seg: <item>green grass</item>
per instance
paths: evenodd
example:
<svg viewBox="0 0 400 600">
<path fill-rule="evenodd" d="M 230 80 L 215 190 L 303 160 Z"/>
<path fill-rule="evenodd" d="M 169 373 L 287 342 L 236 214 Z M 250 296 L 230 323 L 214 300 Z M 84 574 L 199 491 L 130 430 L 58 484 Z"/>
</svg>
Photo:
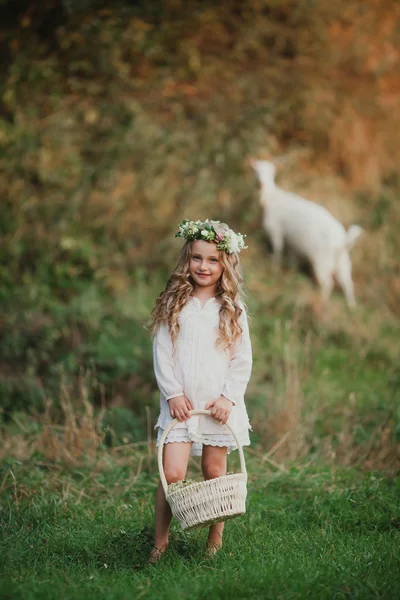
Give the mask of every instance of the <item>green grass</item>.
<svg viewBox="0 0 400 600">
<path fill-rule="evenodd" d="M 8 75 L 0 87 L 4 108 L 0 122 L 0 195 L 4 198 L 0 228 L 0 436 L 18 420 L 35 436 L 29 417 L 37 418 L 50 398 L 57 426 L 63 423 L 61 400 L 67 392 L 74 409 L 81 410 L 83 394 L 97 411 L 101 405 L 110 409 L 103 422 L 107 446 L 145 439 L 158 414 L 158 394 L 152 368 L 151 340 L 143 326 L 175 263 L 182 243 L 174 238 L 177 223 L 184 218 L 218 218 L 247 234 L 249 248 L 242 256 L 251 322 L 254 368 L 246 399 L 256 442 L 266 451 L 288 433 L 288 439 L 274 458 L 291 461 L 309 454 L 331 463 L 334 455 L 339 464 L 398 471 L 400 438 L 398 340 L 399 276 L 399 180 L 394 171 L 392 145 L 379 138 L 365 141 L 364 155 L 377 161 L 376 168 L 362 168 L 362 147 L 350 137 L 344 155 L 337 155 L 337 140 L 348 136 L 347 115 L 353 115 L 353 132 L 375 130 L 390 134 L 393 128 L 383 126 L 381 107 L 392 101 L 389 81 L 394 65 L 375 73 L 376 93 L 365 95 L 363 81 L 371 85 L 370 69 L 392 39 L 383 14 L 368 1 L 347 43 L 344 63 L 341 14 L 358 10 L 358 3 L 316 1 L 311 12 L 306 0 L 283 7 L 275 0 L 241 4 L 204 2 L 144 3 L 120 2 L 102 12 L 92 0 L 66 2 L 67 15 L 56 17 L 48 2 L 0 32 L 7 51 L 4 65 Z M 359 308 L 350 315 L 341 292 L 336 291 L 324 311 L 314 283 L 305 273 L 273 269 L 266 242 L 254 172 L 247 165 L 248 155 L 261 156 L 286 156 L 277 183 L 325 205 L 346 225 L 357 222 L 367 231 L 351 255 Z M 338 175 L 352 172 L 352 164 L 362 175 L 362 192 Z M 371 171 L 383 178 L 379 191 L 363 180 Z M 359 44 L 360 31 L 378 35 L 370 45 Z M 387 147 L 390 159 L 377 155 Z M 9 13 L 13 2 L 2 0 Z M 360 47 L 368 51 L 361 61 Z"/>
<path fill-rule="evenodd" d="M 289 471 L 275 473 L 265 470 L 256 458 L 248 459 L 250 477 L 247 515 L 227 523 L 224 548 L 214 560 L 204 560 L 203 553 L 206 532 L 202 530 L 186 534 L 177 525 L 173 525 L 168 553 L 157 567 L 146 566 L 146 559 L 150 550 L 153 521 L 153 499 L 157 481 L 154 461 L 147 462 L 139 475 L 134 474 L 131 466 L 110 465 L 110 469 L 95 473 L 86 468 L 72 471 L 48 469 L 39 463 L 23 464 L 14 461 L 5 467 L 1 508 L 2 537 L 0 543 L 0 598 L 25 599 L 107 599 L 150 598 L 154 599 L 199 598 L 316 598 L 320 599 L 363 598 L 396 598 L 400 583 L 399 529 L 400 525 L 400 480 L 353 470 L 337 471 L 307 467 L 292 467 Z"/>
<path fill-rule="evenodd" d="M 69 15 L 60 26 L 43 18 L 52 7 L 28 11 L 24 20 L 2 31 L 6 51 L 0 143 L 2 210 L 0 252 L 0 462 L 0 562 L 0 599 L 257 598 L 396 598 L 399 587 L 400 482 L 391 477 L 400 472 L 400 372 L 398 364 L 399 252 L 399 179 L 395 174 L 392 129 L 382 120 L 381 109 L 393 97 L 389 83 L 395 64 L 375 73 L 376 91 L 365 99 L 365 82 L 371 87 L 371 64 L 386 63 L 385 53 L 392 40 L 385 17 L 368 5 L 353 21 L 343 54 L 342 10 L 321 0 L 310 10 L 306 0 L 282 8 L 275 0 L 232 6 L 209 2 L 123 3 L 99 13 L 91 0 L 78 3 L 88 14 L 75 16 L 75 0 L 64 1 Z M 219 218 L 248 235 L 249 247 L 243 258 L 254 351 L 254 368 L 246 399 L 253 428 L 248 513 L 227 525 L 225 548 L 214 561 L 203 561 L 205 531 L 185 535 L 174 525 L 169 553 L 156 569 L 145 566 L 151 543 L 156 472 L 155 459 L 141 453 L 158 413 L 158 394 L 153 376 L 150 338 L 143 326 L 182 246 L 174 238 L 175 224 L 185 218 Z M 346 226 L 357 221 L 367 232 L 352 256 L 359 309 L 350 314 L 339 292 L 323 311 L 313 282 L 305 274 L 273 269 L 261 225 L 261 210 L 254 175 L 246 167 L 246 157 L 265 153 L 287 157 L 278 183 L 326 205 Z M 348 133 L 347 115 L 353 115 L 354 131 L 380 130 L 382 137 L 355 144 L 350 132 L 345 155 L 337 155 L 336 142 Z M 367 174 L 376 172 L 382 184 L 378 193 Z M 364 154 L 376 158 L 376 171 L 362 162 Z M 350 17 L 360 3 L 342 1 Z M 91 456 L 99 460 L 93 469 L 80 465 Z M 350 188 L 337 173 L 338 169 L 352 180 Z M 360 44 L 367 31 L 373 44 Z M 100 405 L 108 410 L 97 420 Z M 272 449 L 271 460 L 259 458 Z M 265 467 L 276 464 L 276 474 Z"/>
</svg>

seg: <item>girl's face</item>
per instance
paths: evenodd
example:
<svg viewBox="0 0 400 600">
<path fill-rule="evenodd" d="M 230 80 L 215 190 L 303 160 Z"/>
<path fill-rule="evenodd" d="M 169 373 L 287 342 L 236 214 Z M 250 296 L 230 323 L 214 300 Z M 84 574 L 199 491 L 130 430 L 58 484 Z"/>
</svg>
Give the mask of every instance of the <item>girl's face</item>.
<svg viewBox="0 0 400 600">
<path fill-rule="evenodd" d="M 192 245 L 189 267 L 190 275 L 194 283 L 195 287 L 204 288 L 212 288 L 215 292 L 219 280 L 224 270 L 220 257 L 221 253 L 213 242 L 207 242 L 203 240 L 196 240 Z"/>
</svg>

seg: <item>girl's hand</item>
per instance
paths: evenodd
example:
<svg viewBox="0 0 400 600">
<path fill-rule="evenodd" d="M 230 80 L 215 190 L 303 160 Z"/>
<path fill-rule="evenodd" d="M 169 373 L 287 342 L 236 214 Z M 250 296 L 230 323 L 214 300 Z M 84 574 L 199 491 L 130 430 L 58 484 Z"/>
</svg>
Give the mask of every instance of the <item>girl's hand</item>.
<svg viewBox="0 0 400 600">
<path fill-rule="evenodd" d="M 172 398 L 168 401 L 170 413 L 171 417 L 176 418 L 181 422 L 186 421 L 189 417 L 189 411 L 192 410 L 192 406 L 190 402 L 186 396 L 182 395 L 177 397 Z"/>
<path fill-rule="evenodd" d="M 218 399 L 210 402 L 206 405 L 205 409 L 211 411 L 211 416 L 216 420 L 225 425 L 231 413 L 233 404 L 230 400 L 221 395 Z"/>
</svg>

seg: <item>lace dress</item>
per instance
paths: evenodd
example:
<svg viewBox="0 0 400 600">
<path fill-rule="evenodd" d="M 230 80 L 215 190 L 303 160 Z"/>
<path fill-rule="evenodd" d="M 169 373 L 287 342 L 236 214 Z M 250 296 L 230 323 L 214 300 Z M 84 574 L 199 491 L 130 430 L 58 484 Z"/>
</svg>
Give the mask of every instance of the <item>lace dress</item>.
<svg viewBox="0 0 400 600">
<path fill-rule="evenodd" d="M 158 329 L 153 346 L 154 370 L 160 394 L 160 414 L 155 427 L 158 431 L 157 446 L 164 430 L 172 420 L 167 400 L 184 394 L 195 409 L 204 409 L 208 402 L 223 395 L 234 403 L 228 422 L 234 429 L 242 445 L 250 445 L 249 432 L 250 426 L 244 399 L 244 394 L 251 374 L 252 360 L 251 345 L 247 317 L 243 308 L 240 323 L 243 331 L 240 341 L 230 349 L 224 349 L 215 345 L 219 334 L 219 302 L 214 298 L 209 299 L 202 308 L 199 299 L 192 297 L 179 316 L 180 329 L 174 352 L 167 324 L 162 324 Z M 174 442 L 193 442 L 191 451 L 192 455 L 201 455 L 203 444 L 217 446 L 226 446 L 229 452 L 236 448 L 236 443 L 228 428 L 209 416 L 191 416 L 187 421 L 176 424 L 169 434 L 165 443 Z"/>
</svg>

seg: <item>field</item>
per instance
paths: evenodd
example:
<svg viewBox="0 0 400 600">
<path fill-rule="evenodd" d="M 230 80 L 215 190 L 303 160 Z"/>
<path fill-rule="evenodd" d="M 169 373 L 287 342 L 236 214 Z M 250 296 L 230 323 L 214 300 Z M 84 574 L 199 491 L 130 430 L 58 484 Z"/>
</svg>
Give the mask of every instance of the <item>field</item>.
<svg viewBox="0 0 400 600">
<path fill-rule="evenodd" d="M 4 76 L 0 82 L 0 191 L 2 202 L 0 249 L 0 599 L 242 598 L 395 598 L 399 588 L 400 468 L 400 236 L 398 148 L 399 97 L 398 2 L 335 0 L 300 1 L 260 0 L 221 3 L 193 0 L 143 3 L 121 0 L 106 6 L 101 0 L 0 1 L 5 21 L 0 28 L 0 46 Z M 248 513 L 227 525 L 225 549 L 213 560 L 204 560 L 204 531 L 185 535 L 175 523 L 168 554 L 156 569 L 145 564 L 151 544 L 154 493 L 157 482 L 153 427 L 158 414 L 158 394 L 153 373 L 151 339 L 146 325 L 153 305 L 175 263 L 182 241 L 175 239 L 176 224 L 184 218 L 217 218 L 247 235 L 248 250 L 242 254 L 255 365 L 245 399 L 253 427 L 251 447 L 245 451 L 249 470 Z M 278 184 L 327 207 L 346 226 L 357 223 L 366 231 L 351 253 L 358 307 L 350 312 L 339 289 L 324 305 L 309 269 L 273 268 L 254 175 L 248 164 L 249 156 L 279 158 Z"/>
<path fill-rule="evenodd" d="M 168 553 L 157 567 L 145 565 L 151 545 L 154 494 L 157 482 L 153 457 L 144 459 L 139 468 L 132 456 L 126 453 L 126 466 L 113 464 L 110 456 L 108 468 L 99 472 L 84 468 L 73 470 L 55 469 L 38 460 L 28 465 L 15 461 L 8 465 L 3 482 L 1 520 L 2 528 L 0 597 L 6 599 L 107 599 L 150 598 L 154 599 L 193 598 L 307 598 L 324 599 L 367 598 L 392 599 L 396 597 L 400 583 L 399 528 L 399 480 L 349 469 L 341 470 L 302 466 L 282 471 L 268 468 L 260 458 L 252 457 L 249 461 L 249 494 L 247 514 L 226 524 L 225 547 L 215 559 L 205 559 L 204 554 L 205 534 L 203 530 L 184 534 L 176 524 L 173 528 Z"/>
</svg>

